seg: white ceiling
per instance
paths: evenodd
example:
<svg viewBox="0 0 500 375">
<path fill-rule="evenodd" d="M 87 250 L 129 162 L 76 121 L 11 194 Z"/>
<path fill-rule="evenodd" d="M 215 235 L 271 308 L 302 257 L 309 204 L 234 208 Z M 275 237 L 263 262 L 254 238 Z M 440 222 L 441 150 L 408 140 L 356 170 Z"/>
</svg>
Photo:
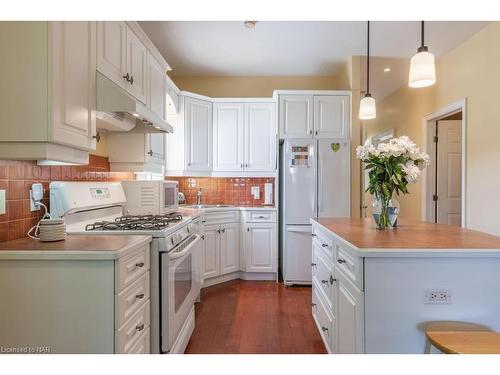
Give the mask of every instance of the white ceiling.
<svg viewBox="0 0 500 375">
<path fill-rule="evenodd" d="M 347 22 L 343 21 L 313 22 L 291 21 L 272 21 L 258 22 L 254 29 L 245 29 L 243 22 L 229 21 L 147 21 L 139 23 L 174 70 L 173 75 L 283 76 L 300 75 L 335 75 L 349 55 L 366 55 L 366 22 L 362 21 Z M 385 58 L 379 61 L 382 65 L 389 61 L 393 63 L 392 74 L 379 75 L 377 64 L 374 58 L 372 81 L 373 93 L 385 96 L 389 92 L 402 85 L 406 79 L 404 70 L 408 60 L 415 52 L 420 43 L 420 22 L 395 21 L 371 22 L 371 55 Z M 437 58 L 457 46 L 485 26 L 488 22 L 448 22 L 434 21 L 426 23 L 425 43 Z"/>
</svg>

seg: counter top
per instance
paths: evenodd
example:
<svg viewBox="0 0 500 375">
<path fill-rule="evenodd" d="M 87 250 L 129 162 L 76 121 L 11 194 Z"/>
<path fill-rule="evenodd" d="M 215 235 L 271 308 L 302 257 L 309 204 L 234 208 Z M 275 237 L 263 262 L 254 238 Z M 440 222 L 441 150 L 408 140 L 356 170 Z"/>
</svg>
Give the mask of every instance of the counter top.
<svg viewBox="0 0 500 375">
<path fill-rule="evenodd" d="M 0 243 L 0 260 L 11 259 L 46 259 L 95 260 L 104 260 L 117 259 L 128 254 L 138 248 L 147 245 L 152 240 L 151 236 L 141 235 L 75 235 L 67 234 L 65 241 L 49 242 L 43 242 L 29 238 L 26 238 L 10 241 Z"/>
<path fill-rule="evenodd" d="M 429 252 L 447 253 L 454 252 L 495 253 L 500 254 L 500 237 L 495 236 L 473 230 L 453 226 L 398 219 L 398 228 L 386 230 L 377 230 L 371 218 L 364 219 L 342 218 L 312 218 L 311 222 L 316 223 L 360 251 L 361 255 L 370 253 L 375 254 L 379 253 L 396 252 L 404 253 Z"/>
<path fill-rule="evenodd" d="M 274 206 L 236 206 L 206 207 L 200 208 L 185 206 L 179 206 L 179 211 L 186 210 L 191 210 L 188 212 L 197 212 L 201 213 L 206 212 L 229 211 L 239 210 L 240 211 L 277 211 L 277 208 Z"/>
</svg>

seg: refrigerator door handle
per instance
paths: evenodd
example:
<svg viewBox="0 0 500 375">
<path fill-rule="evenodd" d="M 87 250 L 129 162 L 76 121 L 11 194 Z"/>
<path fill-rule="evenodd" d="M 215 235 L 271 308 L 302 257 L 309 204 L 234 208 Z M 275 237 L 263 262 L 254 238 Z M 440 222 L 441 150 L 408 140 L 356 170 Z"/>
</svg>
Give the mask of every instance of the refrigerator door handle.
<svg viewBox="0 0 500 375">
<path fill-rule="evenodd" d="M 316 217 L 320 217 L 320 208 L 321 202 L 320 204 L 319 187 L 319 172 L 320 174 L 319 165 L 319 152 L 320 154 L 319 146 L 319 142 L 320 141 L 316 140 L 315 155 L 314 164 L 315 162 L 315 211 Z"/>
<path fill-rule="evenodd" d="M 303 227 L 298 226 L 294 227 L 287 227 L 286 230 L 288 232 L 308 233 L 311 233 L 312 231 L 312 226 L 305 226 Z"/>
</svg>

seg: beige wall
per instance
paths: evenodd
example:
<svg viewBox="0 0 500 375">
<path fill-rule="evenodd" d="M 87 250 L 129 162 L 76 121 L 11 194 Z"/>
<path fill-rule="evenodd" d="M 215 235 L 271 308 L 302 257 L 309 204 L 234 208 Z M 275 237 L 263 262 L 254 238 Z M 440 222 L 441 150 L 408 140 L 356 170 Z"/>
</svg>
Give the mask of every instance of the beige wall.
<svg viewBox="0 0 500 375">
<path fill-rule="evenodd" d="M 272 97 L 273 90 L 280 89 L 316 89 L 321 90 L 336 89 L 336 77 L 332 76 L 246 76 L 172 76 L 171 78 L 180 89 L 212 97 Z"/>
<path fill-rule="evenodd" d="M 392 128 L 396 128 L 397 135 L 407 134 L 415 140 L 418 144 L 422 146 L 422 117 L 436 111 L 458 100 L 466 98 L 467 102 L 466 167 L 466 225 L 470 228 L 500 235 L 500 200 L 497 195 L 500 188 L 500 125 L 498 113 L 498 89 L 500 82 L 500 22 L 493 22 L 459 46 L 442 57 L 437 63 L 437 82 L 434 87 L 425 89 L 410 89 L 406 87 L 401 88 L 379 103 L 377 108 L 378 114 L 377 119 L 366 123 L 365 127 L 367 136 Z M 411 195 L 401 199 L 402 216 L 421 218 L 421 189 L 419 185 L 411 186 Z"/>
</svg>

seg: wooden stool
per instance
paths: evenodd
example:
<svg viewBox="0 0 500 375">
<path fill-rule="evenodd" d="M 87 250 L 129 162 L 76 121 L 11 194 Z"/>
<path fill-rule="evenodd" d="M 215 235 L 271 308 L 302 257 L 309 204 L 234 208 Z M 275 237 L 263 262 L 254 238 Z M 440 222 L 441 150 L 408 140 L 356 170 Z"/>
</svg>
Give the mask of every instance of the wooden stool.
<svg viewBox="0 0 500 375">
<path fill-rule="evenodd" d="M 500 354 L 500 334 L 492 330 L 485 326 L 473 323 L 448 321 L 430 323 L 426 328 L 426 336 L 428 341 L 426 353 L 430 353 L 432 345 L 446 354 Z"/>
</svg>

